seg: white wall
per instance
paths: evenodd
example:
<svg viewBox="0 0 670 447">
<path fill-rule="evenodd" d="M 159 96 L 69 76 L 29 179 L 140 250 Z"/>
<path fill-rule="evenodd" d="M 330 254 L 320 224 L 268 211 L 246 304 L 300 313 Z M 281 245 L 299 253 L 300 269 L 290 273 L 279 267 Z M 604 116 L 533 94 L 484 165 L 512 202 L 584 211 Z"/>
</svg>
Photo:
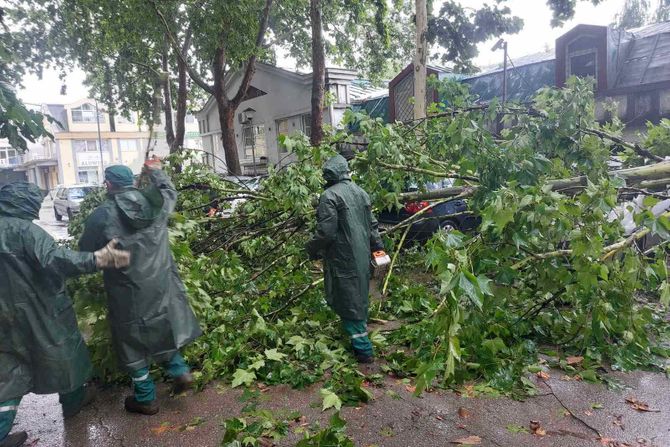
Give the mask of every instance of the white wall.
<svg viewBox="0 0 670 447">
<path fill-rule="evenodd" d="M 247 108 L 251 108 L 255 110 L 253 123 L 258 125 L 262 123 L 265 131 L 266 151 L 269 164 L 275 164 L 281 159 L 285 157 L 287 153 L 280 153 L 278 147 L 277 120 L 289 118 L 289 133 L 303 129 L 298 116 L 311 111 L 311 83 L 305 83 L 303 76 L 290 73 L 283 73 L 263 65 L 259 65 L 252 81 L 254 87 L 266 92 L 266 94 L 243 102 L 237 110 L 235 120 L 235 135 L 241 163 L 251 162 L 251 158 L 245 160 L 242 134 L 243 126 L 238 119 L 238 115 Z M 214 148 L 216 156 L 225 159 L 220 136 L 220 125 L 217 107 L 215 101 L 209 101 L 205 109 L 196 115 L 197 121 L 208 119 L 208 132 L 202 132 L 203 149 L 210 151 Z M 232 84 L 230 91 L 236 91 L 240 81 L 238 80 Z M 330 121 L 327 109 L 323 120 Z M 216 160 L 217 168 L 222 164 L 221 160 Z"/>
</svg>

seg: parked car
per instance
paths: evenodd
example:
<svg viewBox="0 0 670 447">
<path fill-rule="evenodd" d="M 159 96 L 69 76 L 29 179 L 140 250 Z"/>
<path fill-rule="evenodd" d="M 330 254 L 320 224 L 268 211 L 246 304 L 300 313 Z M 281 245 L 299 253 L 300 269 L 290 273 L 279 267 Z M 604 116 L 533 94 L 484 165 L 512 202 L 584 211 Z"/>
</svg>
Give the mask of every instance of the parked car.
<svg viewBox="0 0 670 447">
<path fill-rule="evenodd" d="M 233 189 L 254 191 L 258 190 L 265 176 L 222 176 L 222 179 L 230 184 Z M 232 216 L 234 210 L 246 201 L 247 199 L 242 197 L 231 200 L 229 207 L 222 207 L 218 202 L 213 204 L 208 214 L 212 217 L 216 215 L 225 218 Z"/>
<path fill-rule="evenodd" d="M 451 230 L 457 230 L 463 232 L 474 230 L 481 222 L 481 218 L 469 210 L 467 202 L 461 199 L 455 199 L 436 205 L 425 213 L 425 218 L 412 225 L 407 235 L 407 241 L 426 242 L 438 229 Z M 394 227 L 430 205 L 428 201 L 406 202 L 402 208 L 393 210 L 384 210 L 377 215 L 380 230 Z M 445 188 L 453 185 L 452 180 L 446 179 L 442 181 L 427 183 L 424 188 L 429 191 Z M 412 192 L 418 190 L 417 186 L 408 187 L 407 192 Z"/>
<path fill-rule="evenodd" d="M 80 204 L 88 194 L 95 192 L 98 187 L 94 185 L 84 184 L 78 185 L 56 187 L 53 199 L 54 214 L 57 221 L 61 221 L 63 216 L 67 216 L 71 220 L 75 214 L 79 212 Z"/>
<path fill-rule="evenodd" d="M 609 213 L 608 218 L 610 222 L 617 220 L 619 221 L 624 231 L 626 238 L 640 228 L 635 221 L 635 215 L 643 212 L 645 208 L 644 203 L 645 195 L 639 194 L 627 201 L 618 204 L 618 206 Z M 635 242 L 638 248 L 642 251 L 647 251 L 662 242 L 662 238 L 656 234 L 650 233 L 639 239 Z M 666 199 L 658 202 L 649 209 L 655 218 L 670 210 L 670 199 Z M 670 191 L 665 191 L 666 195 Z"/>
</svg>

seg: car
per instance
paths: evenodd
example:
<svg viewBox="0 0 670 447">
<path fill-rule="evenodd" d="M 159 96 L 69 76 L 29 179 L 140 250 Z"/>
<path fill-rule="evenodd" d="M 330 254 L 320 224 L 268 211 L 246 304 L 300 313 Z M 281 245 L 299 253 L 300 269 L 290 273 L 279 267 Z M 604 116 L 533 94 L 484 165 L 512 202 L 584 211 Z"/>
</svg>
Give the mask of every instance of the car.
<svg viewBox="0 0 670 447">
<path fill-rule="evenodd" d="M 95 185 L 85 184 L 79 184 L 75 185 L 58 187 L 54 190 L 53 201 L 54 214 L 57 221 L 61 221 L 64 215 L 66 216 L 71 220 L 75 214 L 79 212 L 80 204 L 88 194 L 96 191 L 99 187 Z"/>
<path fill-rule="evenodd" d="M 607 215 L 608 221 L 612 222 L 618 219 L 624 231 L 624 236 L 628 237 L 641 227 L 635 222 L 635 216 L 645 210 L 644 200 L 647 196 L 643 194 L 639 194 L 621 203 Z M 636 246 L 642 251 L 646 252 L 662 242 L 662 238 L 658 234 L 650 233 L 635 241 Z M 648 209 L 654 217 L 658 217 L 662 214 L 670 210 L 670 199 L 664 199 L 657 202 Z M 670 191 L 665 191 L 666 195 Z"/>
<path fill-rule="evenodd" d="M 476 229 L 481 224 L 481 218 L 469 210 L 467 202 L 461 199 L 454 199 L 435 205 L 429 210 L 425 212 L 426 216 L 411 226 L 406 238 L 407 241 L 424 242 L 440 229 L 448 231 L 455 230 L 466 232 Z M 380 230 L 387 230 L 401 223 L 432 204 L 427 201 L 414 201 L 405 203 L 401 209 L 383 210 L 377 215 Z M 448 187 L 453 185 L 453 181 L 448 179 L 425 184 L 425 190 L 431 191 Z M 414 185 L 408 188 L 405 192 L 413 192 L 419 189 Z"/>
<path fill-rule="evenodd" d="M 255 191 L 259 189 L 266 176 L 231 176 L 228 175 L 220 177 L 223 181 L 230 184 L 231 189 Z M 215 201 L 212 205 L 208 213 L 210 217 L 217 216 L 224 218 L 228 218 L 232 216 L 234 210 L 248 200 L 244 197 L 240 197 L 231 200 L 229 206 L 221 207 L 218 201 Z"/>
</svg>

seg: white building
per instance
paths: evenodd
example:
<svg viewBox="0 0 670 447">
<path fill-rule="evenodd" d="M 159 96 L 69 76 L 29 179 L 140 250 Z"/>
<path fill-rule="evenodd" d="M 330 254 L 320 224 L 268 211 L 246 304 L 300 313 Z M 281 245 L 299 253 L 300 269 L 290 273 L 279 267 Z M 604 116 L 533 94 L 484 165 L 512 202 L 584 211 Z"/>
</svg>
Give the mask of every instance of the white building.
<svg viewBox="0 0 670 447">
<path fill-rule="evenodd" d="M 248 99 L 242 102 L 237 111 L 235 122 L 235 136 L 243 173 L 252 174 L 254 170 L 254 158 L 257 172 L 263 172 L 269 164 L 281 164 L 290 159 L 290 155 L 279 144 L 279 135 L 291 135 L 299 131 L 310 136 L 312 73 L 297 73 L 263 63 L 257 63 L 255 73 L 248 92 Z M 334 100 L 324 108 L 324 124 L 338 126 L 346 109 L 351 103 L 370 91 L 368 85 L 356 80 L 356 73 L 348 69 L 336 68 L 326 68 L 326 90 Z M 196 113 L 204 150 L 213 156 L 208 157 L 208 161 L 217 171 L 226 172 L 225 159 L 221 138 L 221 129 L 216 101 L 211 96 L 202 110 Z M 228 81 L 229 91 L 236 92 L 241 81 L 242 72 L 237 72 Z M 251 109 L 253 117 L 250 123 L 246 118 L 248 109 Z"/>
<path fill-rule="evenodd" d="M 45 186 L 36 181 L 44 189 L 49 189 L 58 184 L 69 185 L 79 183 L 99 183 L 102 170 L 111 164 L 123 164 L 129 166 L 135 173 L 139 172 L 144 161 L 147 148 L 152 147 L 155 154 L 160 156 L 167 155 L 168 149 L 163 129 L 157 129 L 151 137 L 147 125 L 139 123 L 137 114 L 132 114 L 129 119 L 117 114 L 113 121 L 99 104 L 97 119 L 95 101 L 91 99 L 82 99 L 71 104 L 46 104 L 42 106 L 42 112 L 51 116 L 58 121 L 60 125 L 47 123 L 49 131 L 54 135 L 54 140 L 43 139 L 44 148 L 43 152 L 54 169 L 51 181 Z M 187 117 L 185 147 L 201 147 L 195 119 Z M 40 154 L 31 150 L 23 158 L 22 164 L 14 170 L 29 170 L 34 166 L 45 162 Z"/>
</svg>

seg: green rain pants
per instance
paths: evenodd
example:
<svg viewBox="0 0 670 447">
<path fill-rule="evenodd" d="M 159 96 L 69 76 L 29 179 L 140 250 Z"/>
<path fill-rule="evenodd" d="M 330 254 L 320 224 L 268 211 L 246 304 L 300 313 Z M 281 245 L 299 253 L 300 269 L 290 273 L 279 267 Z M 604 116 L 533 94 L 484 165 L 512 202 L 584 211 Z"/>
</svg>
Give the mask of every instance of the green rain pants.
<svg viewBox="0 0 670 447">
<path fill-rule="evenodd" d="M 373 346 L 368 336 L 367 327 L 367 322 L 363 321 L 347 320 L 343 319 L 342 321 L 344 330 L 350 338 L 351 344 L 355 354 L 366 357 L 373 357 Z"/>
<path fill-rule="evenodd" d="M 10 432 L 14 422 L 18 408 L 22 398 L 18 398 L 2 402 L 0 402 L 0 441 L 2 441 Z M 64 412 L 67 412 L 74 409 L 82 404 L 85 394 L 85 387 L 83 386 L 72 392 L 59 395 L 59 402 L 60 402 Z"/>
<path fill-rule="evenodd" d="M 132 372 L 131 374 L 133 385 L 135 398 L 137 402 L 150 402 L 155 400 L 155 385 L 150 375 L 148 366 Z M 169 376 L 173 379 L 188 373 L 191 370 L 179 352 L 177 352 L 171 360 L 162 365 Z"/>
</svg>

